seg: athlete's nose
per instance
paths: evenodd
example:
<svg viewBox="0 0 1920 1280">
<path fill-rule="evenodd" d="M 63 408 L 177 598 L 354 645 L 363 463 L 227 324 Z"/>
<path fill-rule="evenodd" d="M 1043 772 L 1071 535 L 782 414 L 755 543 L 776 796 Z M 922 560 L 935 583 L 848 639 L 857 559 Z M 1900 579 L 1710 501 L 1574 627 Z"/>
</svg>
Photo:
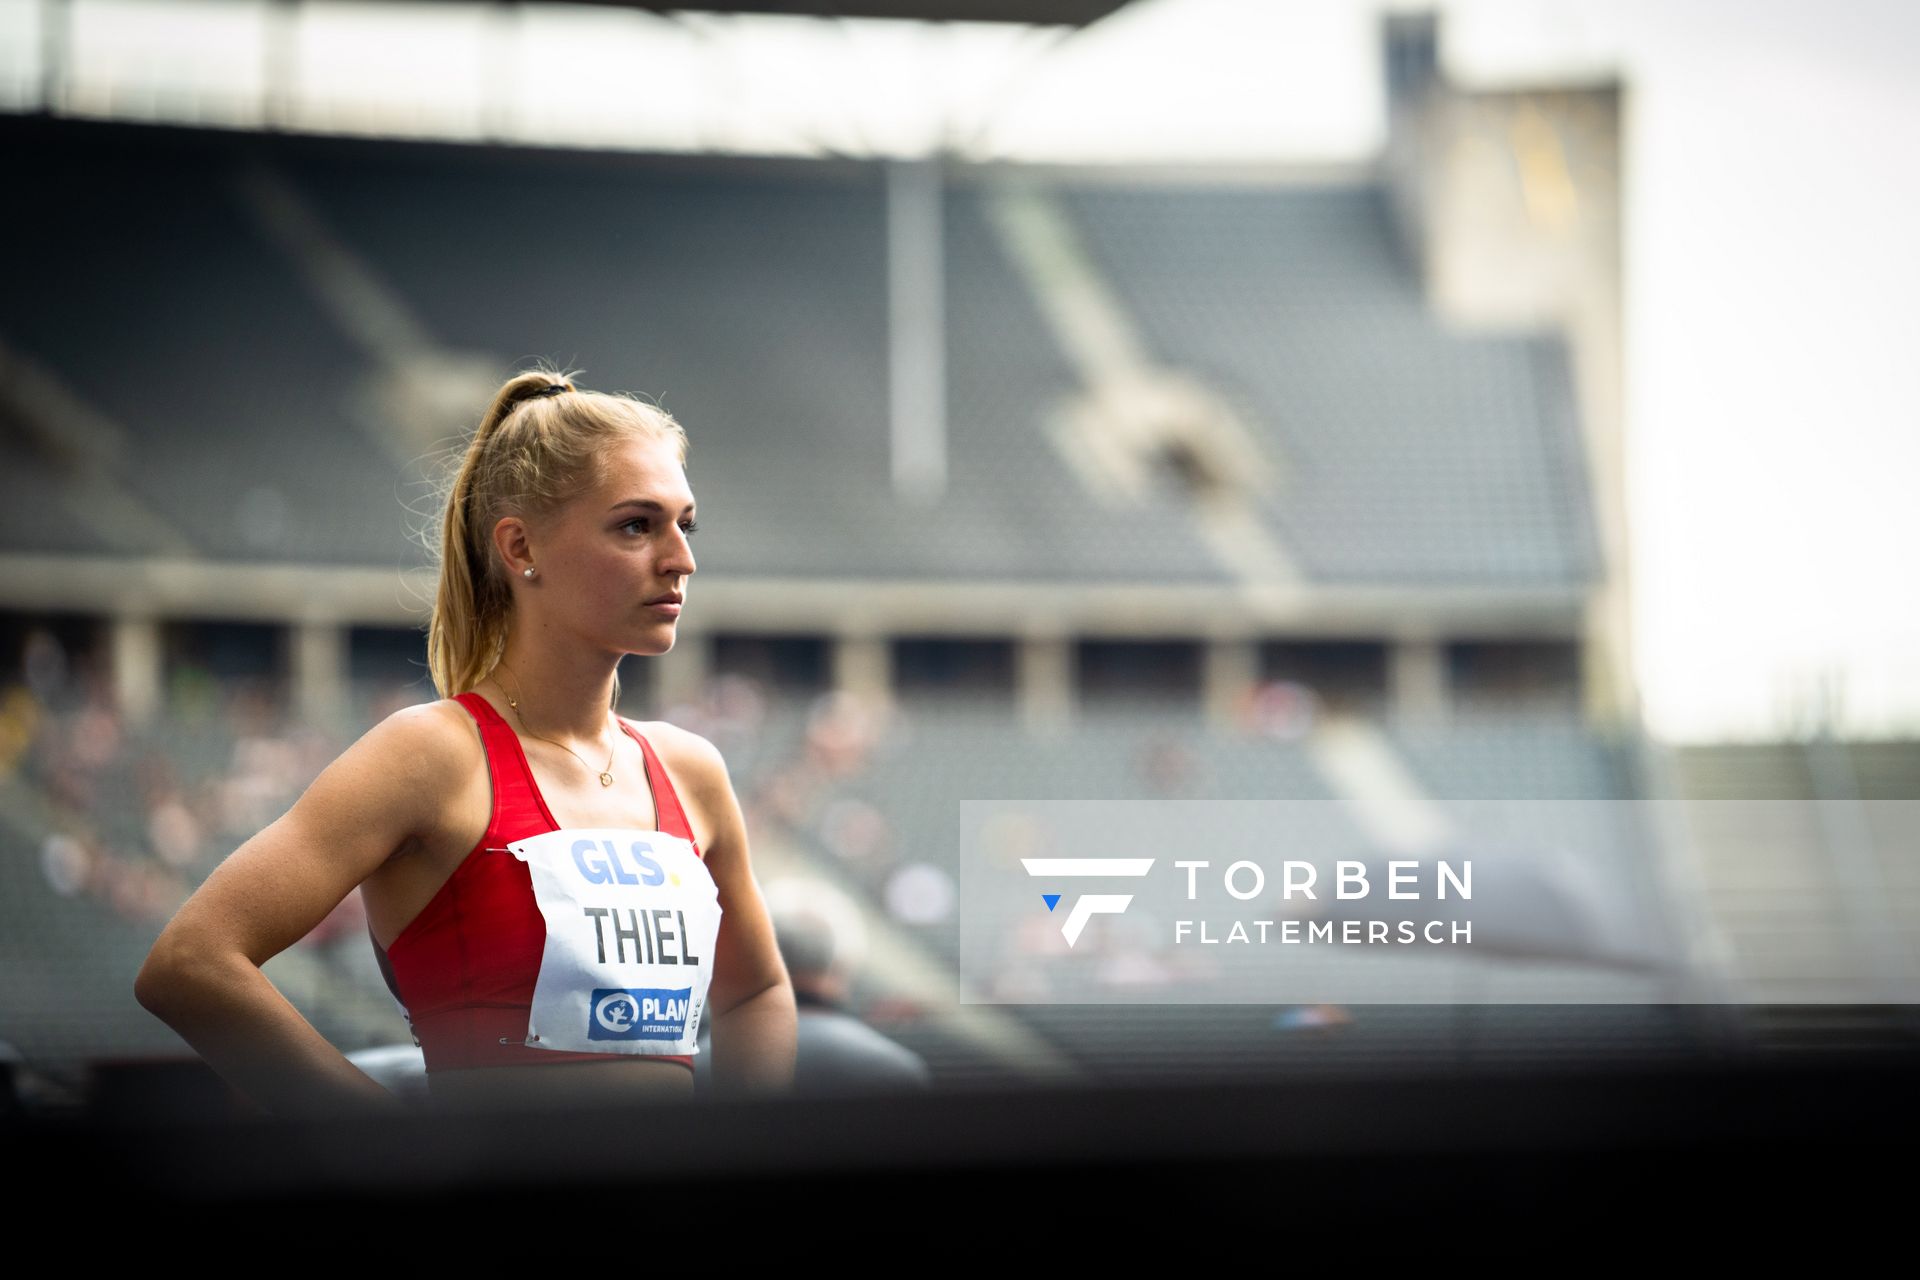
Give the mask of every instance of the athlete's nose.
<svg viewBox="0 0 1920 1280">
<path fill-rule="evenodd" d="M 689 535 L 676 524 L 674 538 L 670 545 L 670 551 L 662 567 L 663 573 L 685 576 L 690 575 L 696 571 L 697 565 L 691 549 Z"/>
</svg>

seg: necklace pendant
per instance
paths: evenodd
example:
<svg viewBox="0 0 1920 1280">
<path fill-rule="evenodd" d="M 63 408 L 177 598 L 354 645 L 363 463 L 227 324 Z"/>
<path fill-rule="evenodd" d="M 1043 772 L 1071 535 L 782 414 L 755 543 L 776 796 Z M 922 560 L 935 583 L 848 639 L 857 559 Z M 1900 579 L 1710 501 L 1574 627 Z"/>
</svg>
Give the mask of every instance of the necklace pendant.
<svg viewBox="0 0 1920 1280">
<path fill-rule="evenodd" d="M 613 775 L 609 772 L 603 772 L 598 775 L 602 786 L 611 786 L 613 782 Z"/>
</svg>

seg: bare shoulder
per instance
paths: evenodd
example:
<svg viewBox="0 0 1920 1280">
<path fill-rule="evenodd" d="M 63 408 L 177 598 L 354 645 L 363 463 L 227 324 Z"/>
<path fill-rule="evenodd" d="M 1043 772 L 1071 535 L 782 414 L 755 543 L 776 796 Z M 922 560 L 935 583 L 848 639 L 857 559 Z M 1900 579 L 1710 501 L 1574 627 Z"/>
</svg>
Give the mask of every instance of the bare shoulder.
<svg viewBox="0 0 1920 1280">
<path fill-rule="evenodd" d="M 477 722 L 463 706 L 451 699 L 441 699 L 398 709 L 390 714 L 381 726 L 392 740 L 399 744 L 425 750 L 436 764 L 468 764 L 483 757 Z"/>
<path fill-rule="evenodd" d="M 406 831 L 397 851 L 407 852 L 459 837 L 466 838 L 476 794 L 486 795 L 487 764 L 477 724 L 465 708 L 448 698 L 399 708 L 374 725 L 349 752 L 359 758 L 349 777 L 357 792 L 379 806 L 405 816 Z"/>
<path fill-rule="evenodd" d="M 718 748 L 702 735 L 665 721 L 629 721 L 649 742 L 675 777 L 683 780 L 685 785 L 707 793 L 730 785 L 726 764 Z"/>
<path fill-rule="evenodd" d="M 399 708 L 368 730 L 360 745 L 369 752 L 368 764 L 390 771 L 395 780 L 404 779 L 405 786 L 422 788 L 427 795 L 445 795 L 461 780 L 471 777 L 477 768 L 484 768 L 484 754 L 475 722 L 463 707 L 449 699 Z"/>
</svg>

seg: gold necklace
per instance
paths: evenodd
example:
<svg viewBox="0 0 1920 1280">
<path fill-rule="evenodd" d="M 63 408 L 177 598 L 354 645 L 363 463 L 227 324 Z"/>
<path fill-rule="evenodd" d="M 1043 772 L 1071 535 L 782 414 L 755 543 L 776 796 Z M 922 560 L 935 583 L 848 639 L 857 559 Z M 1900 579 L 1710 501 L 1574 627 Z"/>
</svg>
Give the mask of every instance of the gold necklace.
<svg viewBox="0 0 1920 1280">
<path fill-rule="evenodd" d="M 495 678 L 495 683 L 501 688 L 522 727 L 529 735 L 562 747 L 577 757 L 582 764 L 591 769 L 591 765 L 575 751 L 564 744 L 534 733 L 526 726 L 523 714 L 519 712 L 517 696 L 507 690 L 503 683 Z M 614 783 L 611 767 L 617 747 L 619 735 L 617 729 L 613 735 L 613 747 L 610 751 L 606 768 L 598 772 L 599 781 L 604 788 L 610 786 Z M 507 665 L 501 662 L 501 667 Z M 516 686 L 518 681 L 516 673 Z"/>
</svg>

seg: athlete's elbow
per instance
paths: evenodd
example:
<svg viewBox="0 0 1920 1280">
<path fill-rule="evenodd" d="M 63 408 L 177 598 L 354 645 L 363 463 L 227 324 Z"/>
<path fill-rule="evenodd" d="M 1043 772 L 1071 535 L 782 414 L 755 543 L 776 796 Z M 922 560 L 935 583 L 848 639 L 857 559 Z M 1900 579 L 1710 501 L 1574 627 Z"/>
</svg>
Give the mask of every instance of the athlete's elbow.
<svg viewBox="0 0 1920 1280">
<path fill-rule="evenodd" d="M 164 933 L 150 950 L 135 978 L 134 993 L 136 1000 L 149 1012 L 164 1019 L 166 1012 L 177 1005 L 183 992 L 190 986 L 189 965 Z"/>
<path fill-rule="evenodd" d="M 797 1008 L 796 1000 L 789 980 L 783 971 L 765 984 L 732 999 L 722 1008 L 716 1009 L 715 1020 L 743 1011 L 756 1011 L 773 1006 Z"/>
<path fill-rule="evenodd" d="M 135 978 L 133 992 L 138 1003 L 151 1014 L 164 1019 L 165 1011 L 172 1006 L 182 985 L 178 973 L 161 955 L 157 946 L 147 957 Z"/>
<path fill-rule="evenodd" d="M 210 981 L 217 966 L 210 963 L 206 951 L 185 946 L 168 933 L 163 933 L 150 950 L 134 982 L 134 996 L 144 1009 L 164 1020 Z"/>
</svg>

